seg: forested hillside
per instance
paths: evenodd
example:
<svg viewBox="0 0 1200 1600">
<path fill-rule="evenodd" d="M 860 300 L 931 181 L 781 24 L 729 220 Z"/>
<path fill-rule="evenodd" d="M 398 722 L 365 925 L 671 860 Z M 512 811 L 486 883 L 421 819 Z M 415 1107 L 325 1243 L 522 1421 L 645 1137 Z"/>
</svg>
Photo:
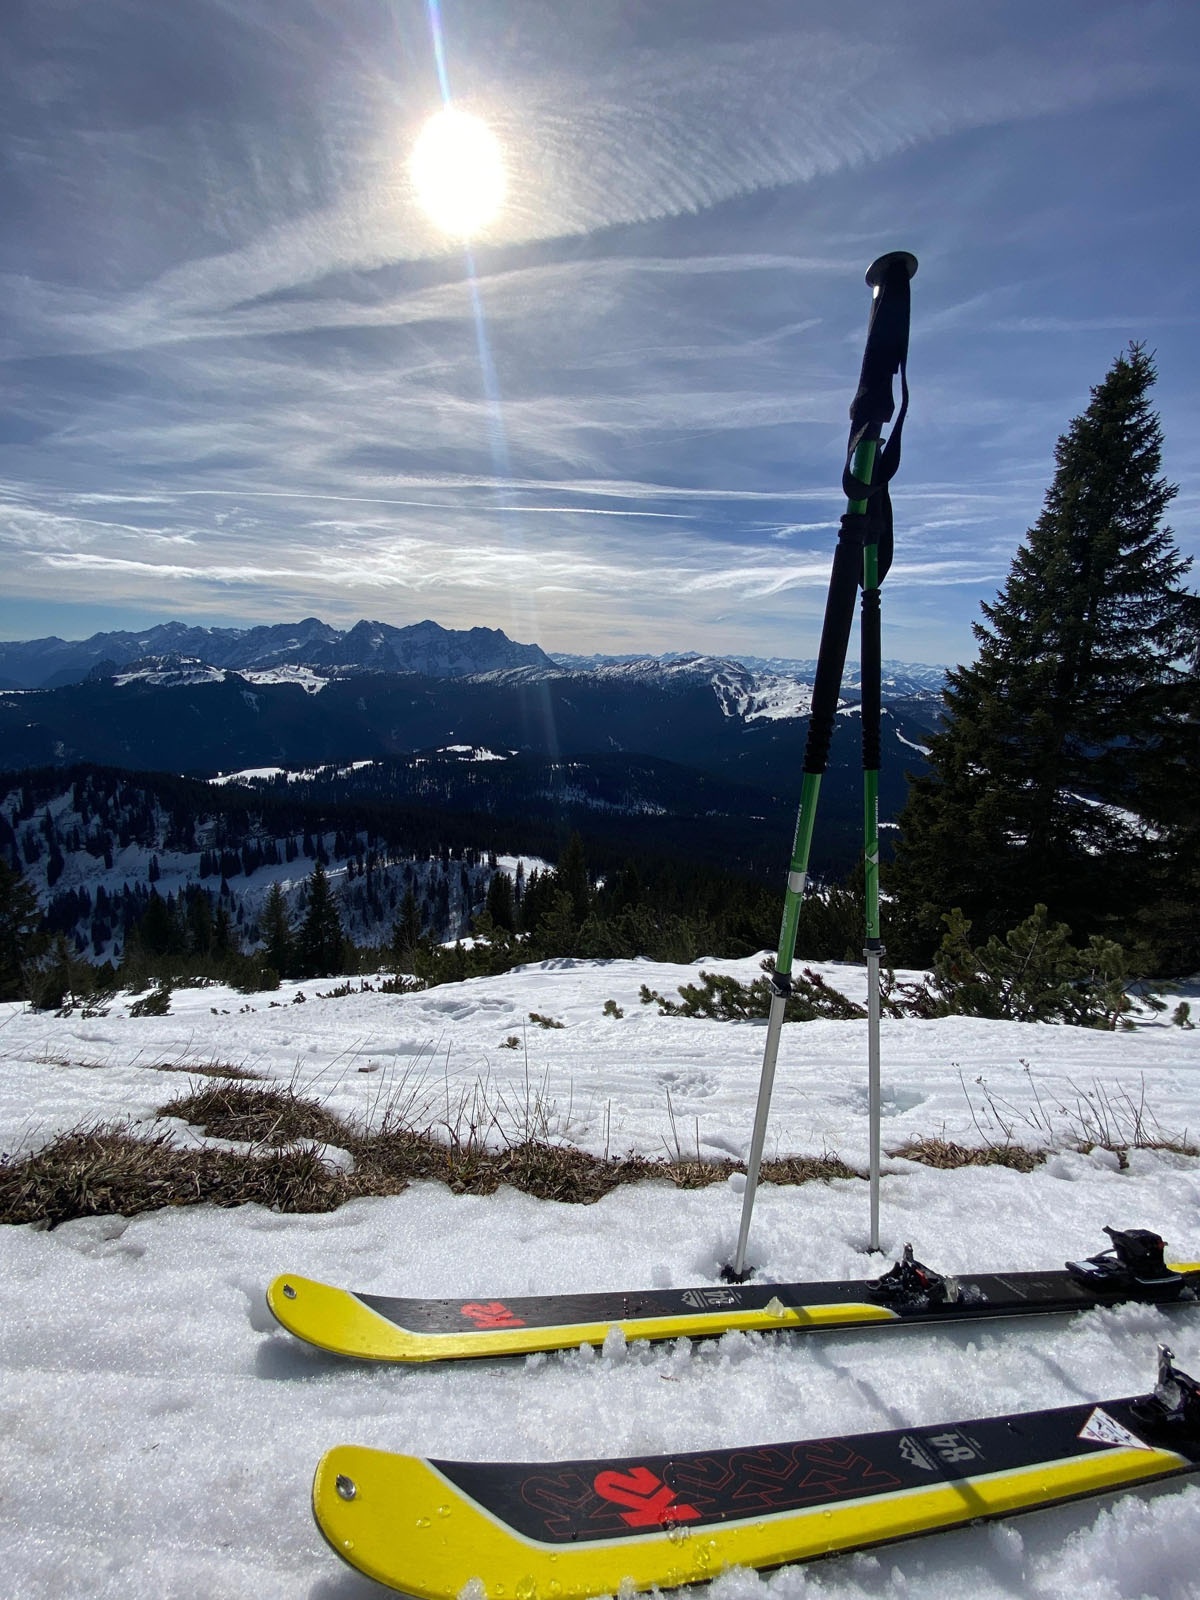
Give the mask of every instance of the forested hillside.
<svg viewBox="0 0 1200 1600">
<path fill-rule="evenodd" d="M 90 767 L 21 773 L 0 800 L 0 985 L 8 996 L 85 992 L 93 981 L 84 969 L 102 968 L 124 983 L 196 981 L 214 973 L 252 988 L 294 976 L 392 968 L 431 980 L 543 956 L 664 954 L 684 960 L 724 949 L 747 955 L 769 943 L 777 916 L 776 896 L 763 880 L 691 856 L 684 836 L 664 850 L 662 837 L 620 830 L 642 820 L 636 807 L 600 806 L 601 828 L 588 842 L 542 819 L 387 804 L 383 797 L 340 796 L 338 773 L 311 774 L 296 785 L 268 779 L 254 788 Z M 832 886 L 812 894 L 804 925 L 811 955 L 843 955 L 854 947 L 858 917 L 852 892 Z M 483 954 L 438 952 L 478 928 L 489 935 Z M 446 793 L 435 776 L 425 799 Z M 650 825 L 681 822 L 651 814 Z"/>
</svg>

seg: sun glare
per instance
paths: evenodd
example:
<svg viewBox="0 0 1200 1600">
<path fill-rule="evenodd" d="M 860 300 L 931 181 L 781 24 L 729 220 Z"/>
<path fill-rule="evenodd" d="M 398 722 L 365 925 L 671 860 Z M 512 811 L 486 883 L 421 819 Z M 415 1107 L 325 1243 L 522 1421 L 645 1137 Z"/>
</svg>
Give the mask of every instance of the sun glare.
<svg viewBox="0 0 1200 1600">
<path fill-rule="evenodd" d="M 419 202 L 442 232 L 467 239 L 485 227 L 497 214 L 505 193 L 505 173 L 499 142 L 483 122 L 469 113 L 447 107 L 433 115 L 423 128 L 413 147 L 410 169 Z"/>
</svg>

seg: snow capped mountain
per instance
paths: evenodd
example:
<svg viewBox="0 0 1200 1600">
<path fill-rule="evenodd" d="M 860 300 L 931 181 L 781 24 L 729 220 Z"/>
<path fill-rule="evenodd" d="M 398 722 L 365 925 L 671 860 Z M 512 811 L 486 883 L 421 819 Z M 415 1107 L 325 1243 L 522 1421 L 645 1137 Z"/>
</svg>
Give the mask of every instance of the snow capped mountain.
<svg viewBox="0 0 1200 1600">
<path fill-rule="evenodd" d="M 553 670 L 553 662 L 535 645 L 519 644 L 497 629 L 450 630 L 428 620 L 404 628 L 362 619 L 349 630 L 338 630 L 312 617 L 299 622 L 240 629 L 202 628 L 171 621 L 140 633 L 120 632 L 96 634 L 87 640 L 72 642 L 54 638 L 0 644 L 0 682 L 23 688 L 54 688 L 129 669 L 144 678 L 148 659 L 194 660 L 210 667 L 242 673 L 276 671 L 284 667 L 314 669 L 328 677 L 366 672 L 412 673 L 437 678 L 464 677 L 504 668 L 531 667 Z"/>
<path fill-rule="evenodd" d="M 548 756 L 645 755 L 736 778 L 774 793 L 786 790 L 811 711 L 813 663 L 770 657 L 750 661 L 703 653 L 554 660 L 536 646 L 512 642 L 501 630 L 446 630 L 431 621 L 401 629 L 367 620 L 342 633 L 316 620 L 247 630 L 186 629 L 178 622 L 137 635 L 100 635 L 74 648 L 59 644 L 59 674 L 67 673 L 63 651 L 77 649 L 71 671 L 80 675 L 56 687 L 0 688 L 0 770 L 69 765 L 76 761 L 199 774 L 270 766 L 307 769 L 467 744 Z M 898 745 L 891 763 L 902 776 L 939 724 L 942 669 L 889 663 L 882 695 Z M 0 676 L 44 676 L 53 662 L 46 640 L 30 646 L 0 645 Z M 860 695 L 855 668 L 845 678 L 840 707 L 856 716 Z M 177 648 L 146 649 L 171 640 Z"/>
<path fill-rule="evenodd" d="M 784 679 L 811 684 L 816 674 L 816 659 L 754 656 L 739 654 L 719 657 L 695 653 L 668 652 L 660 655 L 577 655 L 558 653 L 553 657 L 557 664 L 572 671 L 688 673 L 702 669 L 705 663 L 717 662 L 723 667 L 742 667 L 761 680 Z M 947 669 L 944 665 L 885 660 L 882 664 L 885 692 L 905 696 L 924 693 L 942 695 Z M 842 687 L 857 691 L 860 686 L 861 670 L 857 662 L 848 661 Z"/>
<path fill-rule="evenodd" d="M 811 709 L 811 682 L 782 672 L 755 671 L 736 659 L 700 655 L 634 658 L 607 662 L 592 669 L 590 675 L 603 681 L 652 681 L 659 684 L 707 685 L 712 691 L 724 716 L 748 722 L 760 719 L 798 718 L 807 716 Z"/>
<path fill-rule="evenodd" d="M 709 688 L 725 717 L 748 723 L 803 718 L 809 714 L 816 662 L 804 659 L 670 652 L 659 655 L 548 655 L 536 645 L 515 642 L 497 628 L 446 629 L 430 620 L 404 627 L 364 619 L 343 631 L 310 616 L 298 622 L 238 629 L 194 627 L 174 620 L 141 632 L 102 633 L 74 643 L 55 638 L 0 644 L 0 686 L 28 689 L 62 687 L 87 680 L 161 687 L 222 683 L 230 671 L 257 685 L 297 684 L 314 696 L 333 680 L 368 674 L 409 674 L 437 680 L 471 680 L 515 689 L 530 682 L 585 677 L 598 685 L 635 686 L 641 682 L 658 690 Z M 942 666 L 884 662 L 884 699 L 939 700 L 946 672 Z M 855 702 L 860 688 L 857 664 L 847 666 L 843 697 Z"/>
<path fill-rule="evenodd" d="M 589 656 L 561 655 L 555 658 L 559 666 L 574 674 L 585 674 L 601 680 L 629 682 L 709 684 L 725 715 L 748 721 L 807 717 L 810 712 L 817 662 L 803 659 L 668 653 L 660 656 Z M 946 670 L 943 666 L 883 662 L 883 692 L 885 699 L 941 699 Z M 849 662 L 843 680 L 843 695 L 855 702 L 862 688 L 859 664 Z"/>
<path fill-rule="evenodd" d="M 941 664 L 905 663 L 886 659 L 882 664 L 884 695 L 904 696 L 930 694 L 940 697 L 944 689 L 947 668 Z M 811 682 L 816 675 L 816 660 L 738 656 L 737 660 L 758 674 L 775 674 Z M 861 688 L 861 668 L 857 662 L 849 661 L 846 666 L 842 688 L 856 692 Z"/>
<path fill-rule="evenodd" d="M 227 675 L 224 670 L 210 665 L 199 658 L 172 654 L 147 656 L 131 663 L 124 670 L 112 671 L 110 663 L 100 663 L 89 675 L 90 680 L 110 679 L 115 685 L 122 686 L 135 681 L 159 687 L 174 687 L 223 682 Z"/>
</svg>

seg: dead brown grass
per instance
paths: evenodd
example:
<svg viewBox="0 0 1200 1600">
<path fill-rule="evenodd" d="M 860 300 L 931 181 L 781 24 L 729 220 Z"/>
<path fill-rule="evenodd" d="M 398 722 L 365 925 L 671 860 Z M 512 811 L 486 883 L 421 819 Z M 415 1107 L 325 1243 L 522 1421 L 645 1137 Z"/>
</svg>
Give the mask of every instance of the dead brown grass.
<svg viewBox="0 0 1200 1600">
<path fill-rule="evenodd" d="M 217 1062 L 195 1064 L 158 1062 L 152 1065 L 148 1070 L 199 1077 L 208 1077 L 224 1080 L 249 1081 L 261 1081 L 264 1075 L 251 1069 Z"/>
<path fill-rule="evenodd" d="M 828 1181 L 834 1179 L 860 1178 L 865 1175 L 855 1171 L 835 1155 L 827 1152 L 818 1157 L 796 1156 L 762 1161 L 760 1175 L 762 1182 L 784 1185 L 793 1185 L 816 1181 Z"/>
<path fill-rule="evenodd" d="M 915 1138 L 892 1153 L 897 1156 L 935 1168 L 948 1170 L 972 1166 L 1000 1166 L 1024 1173 L 1031 1172 L 1045 1161 L 1047 1152 L 1015 1144 L 991 1145 L 979 1147 L 966 1146 L 938 1137 Z"/>
<path fill-rule="evenodd" d="M 292 1087 L 267 1084 L 250 1086 L 243 1082 L 221 1081 L 171 1100 L 160 1109 L 160 1115 L 180 1119 L 214 1137 L 282 1148 L 303 1141 L 345 1146 L 355 1138 L 351 1129 L 340 1119 L 317 1102 L 299 1095 Z"/>
<path fill-rule="evenodd" d="M 744 1169 L 731 1161 L 706 1161 L 696 1158 L 677 1157 L 654 1163 L 654 1175 L 668 1180 L 677 1188 L 686 1190 L 704 1188 L 727 1180 L 732 1172 Z"/>
<path fill-rule="evenodd" d="M 128 1215 L 162 1207 L 204 1203 L 227 1207 L 252 1202 L 285 1212 L 329 1211 L 351 1198 L 399 1193 L 414 1181 L 440 1181 L 456 1193 L 487 1195 L 505 1184 L 540 1198 L 575 1204 L 592 1204 L 622 1184 L 657 1180 L 685 1190 L 723 1182 L 743 1167 L 733 1162 L 683 1158 L 601 1157 L 542 1138 L 522 1138 L 490 1146 L 475 1132 L 438 1134 L 388 1118 L 378 1130 L 353 1127 L 292 1087 L 223 1077 L 168 1102 L 160 1110 L 216 1137 L 244 1143 L 246 1150 L 186 1149 L 174 1145 L 167 1133 L 149 1134 L 139 1124 L 96 1125 L 65 1132 L 33 1155 L 0 1158 L 0 1222 L 56 1224 L 70 1218 L 109 1213 Z M 1013 1144 L 967 1147 L 942 1138 L 918 1138 L 894 1152 L 898 1155 L 943 1169 L 994 1164 L 1029 1173 L 1045 1158 L 1045 1152 Z M 863 1177 L 832 1152 L 763 1161 L 762 1182 L 785 1185 Z M 344 1171 L 322 1158 L 319 1146 L 344 1148 L 353 1159 L 353 1171 Z"/>
<path fill-rule="evenodd" d="M 348 1146 L 356 1162 L 352 1183 L 361 1194 L 398 1193 L 411 1181 L 441 1181 L 457 1193 L 489 1194 L 505 1184 L 542 1198 L 578 1203 L 592 1203 L 622 1183 L 656 1175 L 664 1164 L 633 1157 L 615 1160 L 601 1158 L 575 1148 L 537 1140 L 521 1141 L 494 1152 L 479 1143 L 445 1143 L 425 1132 L 403 1130 L 355 1139 Z"/>
<path fill-rule="evenodd" d="M 179 1149 L 164 1134 L 148 1137 L 126 1125 L 97 1125 L 62 1134 L 41 1150 L 22 1159 L 0 1158 L 0 1221 L 12 1223 L 43 1222 L 52 1227 L 73 1218 L 112 1213 L 129 1216 L 152 1209 L 205 1202 L 222 1207 L 256 1202 L 278 1211 L 328 1211 L 347 1198 L 344 1179 L 322 1162 L 312 1146 L 250 1156 L 208 1149 Z"/>
</svg>

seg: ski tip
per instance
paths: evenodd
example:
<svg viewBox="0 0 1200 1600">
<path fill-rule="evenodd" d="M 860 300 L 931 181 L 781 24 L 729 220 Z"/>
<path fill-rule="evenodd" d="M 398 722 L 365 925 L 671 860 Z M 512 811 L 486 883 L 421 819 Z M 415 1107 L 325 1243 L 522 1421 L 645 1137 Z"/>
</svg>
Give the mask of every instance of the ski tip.
<svg viewBox="0 0 1200 1600">
<path fill-rule="evenodd" d="M 266 1290 L 267 1306 L 283 1329 L 305 1342 L 333 1354 L 368 1360 L 406 1360 L 412 1335 L 390 1323 L 362 1303 L 355 1294 L 296 1274 L 284 1274 L 274 1279 Z"/>
</svg>

